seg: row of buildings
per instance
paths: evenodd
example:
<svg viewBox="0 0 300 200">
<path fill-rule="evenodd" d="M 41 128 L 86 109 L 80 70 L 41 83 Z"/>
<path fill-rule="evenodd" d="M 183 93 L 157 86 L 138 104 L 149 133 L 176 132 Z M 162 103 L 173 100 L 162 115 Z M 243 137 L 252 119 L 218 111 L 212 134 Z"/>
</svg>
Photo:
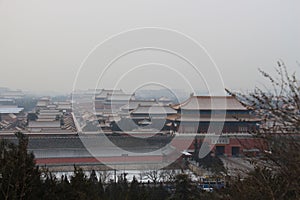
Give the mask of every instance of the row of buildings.
<svg viewBox="0 0 300 200">
<path fill-rule="evenodd" d="M 192 95 L 186 100 L 180 103 L 174 102 L 170 99 L 166 97 L 154 99 L 137 99 L 134 94 L 128 94 L 121 90 L 113 90 L 101 89 L 103 90 L 91 91 L 91 95 L 86 96 L 86 102 L 93 98 L 93 106 L 88 103 L 83 103 L 82 109 L 87 110 L 92 110 L 93 114 L 86 112 L 81 116 L 85 122 L 84 124 L 83 131 L 98 131 L 102 130 L 108 134 L 112 133 L 125 134 L 129 135 L 133 133 L 135 134 L 156 133 L 160 135 L 185 135 L 198 133 L 196 138 L 198 144 L 205 142 L 212 147 L 215 153 L 221 155 L 235 156 L 245 152 L 252 152 L 257 150 L 258 141 L 251 137 L 249 133 L 256 130 L 260 124 L 260 120 L 253 115 L 251 109 L 244 106 L 234 98 L 230 96 L 198 96 Z M 74 115 L 72 108 L 75 104 L 70 101 L 53 101 L 48 97 L 43 97 L 37 101 L 35 109 L 31 112 L 26 112 L 16 104 L 15 99 L 5 98 L 0 99 L 0 131 L 15 131 L 19 130 L 24 132 L 41 135 L 50 133 L 59 135 L 70 134 L 75 134 L 79 131 L 76 129 Z M 187 151 L 193 151 L 194 145 L 192 144 Z M 212 137 L 205 137 L 210 134 Z"/>
<path fill-rule="evenodd" d="M 26 95 L 20 90 L 12 90 L 8 88 L 2 87 L 0 87 L 0 130 L 5 131 L 12 130 L 16 131 L 23 130 L 26 126 L 26 116 L 24 112 L 24 108 L 18 105 L 16 101 L 23 98 Z"/>
<path fill-rule="evenodd" d="M 100 125 L 99 125 L 102 131 L 119 131 L 123 130 L 130 131 L 139 127 L 143 127 L 145 125 L 149 125 L 148 128 L 154 128 L 153 125 L 155 125 L 154 121 L 158 121 L 164 120 L 164 117 L 161 117 L 162 113 L 167 112 L 173 113 L 177 112 L 168 106 L 173 102 L 171 100 L 165 97 L 162 97 L 158 99 L 136 99 L 134 94 L 128 94 L 121 90 L 112 90 L 102 89 L 99 93 L 95 95 L 94 107 L 95 109 L 95 114 Z M 116 123 L 123 124 L 123 128 L 121 130 Z M 127 119 L 133 119 L 131 121 Z"/>
<path fill-rule="evenodd" d="M 74 120 L 72 114 L 72 108 L 71 101 L 60 101 L 52 102 L 50 97 L 43 97 L 38 100 L 35 108 L 33 112 L 29 113 L 32 117 L 28 118 L 28 122 L 27 131 L 31 133 L 53 133 L 62 134 L 75 132 L 77 131 L 75 125 Z"/>
<path fill-rule="evenodd" d="M 123 122 L 121 121 L 132 121 L 137 126 L 129 127 L 125 130 L 132 131 L 133 128 L 153 128 L 157 127 L 158 131 L 173 131 L 179 133 L 206 133 L 209 131 L 217 131 L 215 130 L 209 130 L 209 128 L 218 127 L 222 125 L 221 133 L 247 133 L 256 129 L 259 121 L 255 116 L 251 114 L 251 109 L 247 108 L 244 106 L 232 96 L 196 96 L 192 95 L 185 101 L 176 105 L 170 100 L 165 97 L 158 99 L 153 99 L 145 100 L 135 99 L 134 95 L 125 94 L 122 90 L 102 90 L 99 94 L 95 96 L 95 113 L 100 124 L 99 126 L 105 125 L 112 130 L 109 131 L 117 131 L 117 126 Z M 157 125 L 157 123 L 161 125 L 161 121 L 164 121 L 163 127 Z"/>
<path fill-rule="evenodd" d="M 25 95 L 25 93 L 21 90 L 12 90 L 8 88 L 2 87 L 0 87 L 0 98 L 5 99 L 20 99 L 24 97 Z"/>
<path fill-rule="evenodd" d="M 253 152 L 257 151 L 256 145 L 259 145 L 257 140 L 251 137 L 249 133 L 255 131 L 259 126 L 260 120 L 253 115 L 251 109 L 244 106 L 232 96 L 196 96 L 192 94 L 187 100 L 180 103 L 174 103 L 167 98 L 153 99 L 146 100 L 136 99 L 134 95 L 125 94 L 122 90 L 101 90 L 95 97 L 94 103 L 96 116 L 99 123 L 98 128 L 105 132 L 130 133 L 156 132 L 162 134 L 180 134 L 184 135 L 198 133 L 199 137 L 197 142 L 201 143 L 206 142 L 212 147 L 215 153 L 221 155 L 236 156 L 245 152 Z M 191 145 L 189 151 L 193 151 L 193 145 Z M 204 136 L 208 134 L 212 136 L 208 138 Z"/>
<path fill-rule="evenodd" d="M 24 129 L 26 126 L 26 116 L 24 112 L 23 113 L 24 108 L 18 106 L 16 103 L 15 99 L 7 98 L 3 98 L 6 96 L 2 96 L 2 98 L 0 98 L 0 130 L 13 130 L 18 131 Z"/>
<path fill-rule="evenodd" d="M 51 97 L 43 97 L 37 100 L 33 97 L 28 97 L 22 96 L 23 93 L 19 91 L 10 91 L 4 88 L 0 88 L 0 134 L 13 133 L 17 131 L 21 131 L 25 133 L 42 133 L 40 134 L 49 133 L 64 134 L 69 132 L 76 133 L 76 129 L 74 123 L 72 115 L 72 108 L 71 101 L 51 101 Z M 28 110 L 24 109 L 22 105 L 26 106 L 29 101 L 31 104 L 35 104 Z"/>
</svg>

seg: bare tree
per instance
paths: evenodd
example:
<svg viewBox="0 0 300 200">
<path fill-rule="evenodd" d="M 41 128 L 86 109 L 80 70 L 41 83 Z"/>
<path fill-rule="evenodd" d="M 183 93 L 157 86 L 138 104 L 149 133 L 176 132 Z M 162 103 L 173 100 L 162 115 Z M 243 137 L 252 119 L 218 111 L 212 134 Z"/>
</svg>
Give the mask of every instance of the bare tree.
<svg viewBox="0 0 300 200">
<path fill-rule="evenodd" d="M 252 92 L 248 94 L 235 93 L 227 91 L 234 96 L 242 103 L 253 110 L 254 114 L 262 120 L 260 127 L 257 131 L 252 132 L 253 136 L 261 139 L 263 143 L 260 147 L 262 156 L 258 158 L 253 158 L 255 166 L 255 170 L 251 172 L 246 180 L 234 184 L 232 188 L 235 192 L 232 197 L 240 198 L 244 195 L 245 197 L 251 193 L 252 196 L 256 194 L 265 195 L 265 199 L 300 199 L 300 142 L 299 138 L 300 126 L 300 90 L 299 83 L 294 72 L 291 76 L 288 72 L 287 68 L 283 62 L 278 62 L 276 70 L 277 75 L 274 77 L 260 69 L 261 74 L 270 81 L 272 88 L 268 90 L 257 88 Z"/>
<path fill-rule="evenodd" d="M 99 174 L 99 181 L 102 181 L 100 182 L 104 184 L 107 183 L 109 180 L 109 176 L 110 178 L 112 174 L 111 173 L 106 171 L 105 169 L 104 171 L 100 171 Z"/>
<path fill-rule="evenodd" d="M 163 182 L 174 182 L 176 178 L 177 175 L 180 174 L 181 171 L 180 171 L 173 169 L 164 169 L 166 170 L 162 170 L 159 175 L 160 176 L 160 180 L 163 180 Z"/>
<path fill-rule="evenodd" d="M 158 175 L 160 175 L 158 170 L 156 169 L 152 169 L 154 170 L 150 170 L 144 173 L 144 176 L 148 179 L 149 179 L 155 184 L 160 180 L 160 176 Z"/>
</svg>

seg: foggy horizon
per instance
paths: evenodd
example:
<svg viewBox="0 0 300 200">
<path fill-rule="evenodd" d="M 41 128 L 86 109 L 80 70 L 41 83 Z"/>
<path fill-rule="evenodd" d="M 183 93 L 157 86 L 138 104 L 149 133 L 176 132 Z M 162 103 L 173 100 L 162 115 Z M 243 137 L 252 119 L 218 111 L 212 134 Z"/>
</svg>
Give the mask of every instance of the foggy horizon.
<svg viewBox="0 0 300 200">
<path fill-rule="evenodd" d="M 259 1 L 243 2 L 235 1 L 217 2 L 193 1 L 189 2 L 173 1 L 159 2 L 131 1 L 133 4 L 122 2 L 92 2 L 88 3 L 65 1 L 59 3 L 51 1 L 38 2 L 34 1 L 21 2 L 4 0 L 0 2 L 0 23 L 1 27 L 0 38 L 0 58 L 1 73 L 0 86 L 38 93 L 52 92 L 62 94 L 67 94 L 72 92 L 77 73 L 82 63 L 97 45 L 114 35 L 131 30 L 146 27 L 156 27 L 178 31 L 194 39 L 205 48 L 219 69 L 225 87 L 234 90 L 249 90 L 265 84 L 257 69 L 260 68 L 271 74 L 275 74 L 276 62 L 280 59 L 285 62 L 290 72 L 299 72 L 299 66 L 296 61 L 300 61 L 299 53 L 300 45 L 299 37 L 300 33 L 300 1 Z M 127 65 L 133 67 L 132 63 L 143 64 L 148 59 L 159 58 L 160 64 L 164 62 L 160 58 L 166 55 L 151 52 L 146 55 L 134 54 L 138 57 L 127 56 L 122 63 L 117 63 L 111 73 L 121 75 L 120 69 Z M 167 64 L 182 74 L 187 73 L 189 81 L 194 81 L 193 85 L 199 90 L 206 90 L 182 63 L 175 61 Z M 160 67 L 159 79 L 169 79 L 170 84 L 168 87 L 190 91 L 181 81 L 172 81 L 176 74 L 171 74 Z M 83 83 L 82 88 L 111 88 L 115 86 L 106 81 L 98 85 L 94 82 L 86 87 Z M 151 70 L 153 74 L 143 71 L 132 75 L 144 80 L 149 74 L 153 77 L 157 75 Z M 134 90 L 134 84 L 131 80 L 121 84 L 123 90 Z M 97 55 L 97 59 L 101 60 L 111 54 L 108 52 L 104 54 Z M 205 65 L 196 65 L 201 72 L 207 70 Z M 99 71 L 94 73 L 99 77 L 104 66 L 98 65 Z M 215 74 L 210 76 L 205 75 L 205 79 L 214 79 Z M 87 74 L 83 78 L 88 81 L 91 75 Z M 118 42 L 113 48 L 118 49 Z M 169 62 L 169 57 L 163 58 Z"/>
</svg>

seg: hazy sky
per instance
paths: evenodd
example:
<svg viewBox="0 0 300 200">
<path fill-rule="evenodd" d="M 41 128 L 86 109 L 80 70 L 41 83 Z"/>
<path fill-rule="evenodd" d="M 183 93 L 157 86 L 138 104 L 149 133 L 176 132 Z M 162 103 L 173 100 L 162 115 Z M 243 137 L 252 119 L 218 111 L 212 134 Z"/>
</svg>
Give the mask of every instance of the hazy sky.
<svg viewBox="0 0 300 200">
<path fill-rule="evenodd" d="M 78 68 L 84 59 L 94 47 L 109 37 L 120 32 L 141 27 L 159 27 L 176 30 L 193 38 L 205 47 L 219 68 L 226 87 L 234 89 L 250 89 L 262 82 L 257 69 L 259 67 L 272 72 L 278 59 L 283 59 L 291 71 L 299 70 L 296 62 L 300 60 L 300 1 L 296 0 L 250 0 L 246 1 L 236 0 L 216 1 L 184 0 L 118 1 L 95 1 L 57 0 L 29 1 L 0 0 L 0 86 L 36 91 L 50 91 L 71 92 Z M 180 88 L 182 84 L 173 79 L 171 74 L 165 69 L 160 73 L 160 78 L 172 80 L 172 87 Z M 149 72 L 142 72 L 137 76 L 141 79 L 149 77 Z M 185 67 L 178 62 L 176 69 L 185 71 Z M 126 59 L 140 59 L 140 62 L 134 64 L 143 64 L 143 60 L 138 56 Z M 125 82 L 121 84 L 125 88 L 131 85 Z M 111 71 L 112 74 L 118 71 L 118 66 Z M 168 63 L 176 66 L 175 61 Z M 100 72 L 105 66 L 99 66 Z M 98 58 L 106 57 L 105 53 Z M 110 85 L 104 83 L 105 87 Z M 86 79 L 90 79 L 87 74 Z"/>
</svg>

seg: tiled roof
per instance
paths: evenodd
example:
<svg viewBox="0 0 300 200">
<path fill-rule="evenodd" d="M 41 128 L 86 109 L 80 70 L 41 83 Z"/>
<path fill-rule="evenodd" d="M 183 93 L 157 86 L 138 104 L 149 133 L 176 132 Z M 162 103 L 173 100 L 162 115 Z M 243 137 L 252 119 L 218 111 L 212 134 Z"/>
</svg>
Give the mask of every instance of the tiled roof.
<svg viewBox="0 0 300 200">
<path fill-rule="evenodd" d="M 48 102 L 44 101 L 38 101 L 36 106 L 39 107 L 46 107 L 48 104 Z"/>
<path fill-rule="evenodd" d="M 139 105 L 136 109 L 131 112 L 133 114 L 164 114 L 174 114 L 178 112 L 169 106 L 162 105 L 156 104 L 154 105 Z"/>
<path fill-rule="evenodd" d="M 0 109 L 3 108 L 18 108 L 18 106 L 16 105 L 0 105 Z"/>
<path fill-rule="evenodd" d="M 238 101 L 233 97 L 231 96 L 193 96 L 184 102 L 173 106 L 174 109 L 195 110 L 247 110 L 247 108 L 245 107 Z"/>
<path fill-rule="evenodd" d="M 55 119 L 56 117 L 56 115 L 38 115 L 38 118 L 41 119 Z"/>
<path fill-rule="evenodd" d="M 54 110 L 48 109 L 44 109 L 39 111 L 41 113 L 57 113 L 60 111 L 56 109 Z"/>
<path fill-rule="evenodd" d="M 28 125 L 28 128 L 60 128 L 60 121 L 46 121 L 48 122 L 42 121 L 30 121 Z"/>
<path fill-rule="evenodd" d="M 12 103 L 13 105 L 15 101 L 13 99 L 7 98 L 0 98 L 0 103 L 3 102 Z"/>
<path fill-rule="evenodd" d="M 13 107 L 0 107 L 0 113 L 3 114 L 7 114 L 11 113 L 15 114 L 20 112 L 24 109 L 23 108 Z"/>
<path fill-rule="evenodd" d="M 70 105 L 65 104 L 67 105 L 57 105 L 57 109 L 64 110 L 68 110 L 72 108 L 72 106 Z"/>
<path fill-rule="evenodd" d="M 135 109 L 140 105 L 144 105 L 146 106 L 157 104 L 157 101 L 155 100 L 133 100 L 131 101 L 127 104 L 121 107 L 121 109 L 126 110 L 131 110 Z"/>
<path fill-rule="evenodd" d="M 191 116 L 184 116 L 176 115 L 172 115 L 167 117 L 167 120 L 174 121 L 194 122 L 237 122 L 242 121 L 251 122 L 251 121 L 255 122 L 260 121 L 259 119 L 255 118 L 240 118 L 228 117 L 222 118 L 217 117 L 211 118 L 207 117 Z"/>
</svg>

